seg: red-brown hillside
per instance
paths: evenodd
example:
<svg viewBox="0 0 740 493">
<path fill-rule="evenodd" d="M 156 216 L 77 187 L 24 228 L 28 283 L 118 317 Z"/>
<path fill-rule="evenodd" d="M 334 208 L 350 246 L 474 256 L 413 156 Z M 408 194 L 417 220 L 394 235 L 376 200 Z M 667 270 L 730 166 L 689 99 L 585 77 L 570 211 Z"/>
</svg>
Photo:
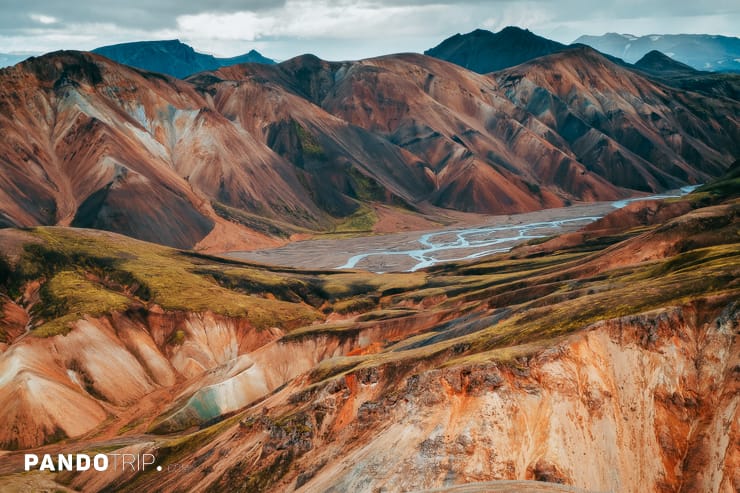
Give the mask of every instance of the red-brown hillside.
<svg viewBox="0 0 740 493">
<path fill-rule="evenodd" d="M 740 126 L 738 122 L 738 101 L 726 99 L 712 99 L 695 93 L 680 91 L 643 77 L 610 61 L 590 47 L 578 47 L 493 74 L 501 93 L 545 124 L 565 140 L 565 147 L 591 172 L 598 174 L 617 186 L 647 191 L 678 187 L 686 183 L 706 182 L 711 177 L 720 175 L 740 154 Z"/>
<path fill-rule="evenodd" d="M 74 52 L 60 52 L 28 61 L 0 72 L 0 128 L 2 133 L 0 206 L 5 225 L 67 224 L 111 230 L 173 246 L 190 247 L 203 238 L 220 221 L 210 205 L 213 200 L 233 207 L 257 212 L 266 217 L 285 217 L 297 224 L 314 224 L 323 217 L 299 182 L 292 166 L 250 135 L 213 110 L 191 85 L 168 77 L 136 71 L 96 55 Z"/>
<path fill-rule="evenodd" d="M 244 248 L 268 244 L 299 230 L 325 230 L 378 202 L 426 212 L 428 205 L 485 213 L 519 212 L 564 205 L 572 201 L 610 200 L 635 190 L 656 191 L 704 181 L 723 172 L 739 153 L 738 102 L 670 89 L 614 64 L 587 48 L 552 55 L 487 77 L 443 61 L 419 55 L 397 55 L 353 62 L 326 62 L 307 55 L 274 66 L 242 65 L 199 74 L 183 81 L 122 66 L 97 55 L 61 51 L 33 59 L 0 72 L 0 226 L 62 225 L 101 228 L 177 247 Z"/>
</svg>

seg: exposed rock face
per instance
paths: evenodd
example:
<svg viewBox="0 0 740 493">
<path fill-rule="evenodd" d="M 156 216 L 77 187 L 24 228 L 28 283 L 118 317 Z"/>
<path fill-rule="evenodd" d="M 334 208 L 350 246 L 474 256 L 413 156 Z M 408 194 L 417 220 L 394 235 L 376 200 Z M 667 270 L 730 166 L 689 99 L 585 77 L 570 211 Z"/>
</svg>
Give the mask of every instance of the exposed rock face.
<svg viewBox="0 0 740 493">
<path fill-rule="evenodd" d="M 337 387 L 321 390 L 311 399 L 309 409 L 322 416 L 318 423 L 308 414 L 311 449 L 288 448 L 301 457 L 296 471 L 309 471 L 319 465 L 311 479 L 301 478 L 299 484 L 286 480 L 274 489 L 372 491 L 378 488 L 398 491 L 497 479 L 530 479 L 575 485 L 593 491 L 732 491 L 740 480 L 734 467 L 740 452 L 737 446 L 738 394 L 738 313 L 736 304 L 719 305 L 719 317 L 702 321 L 700 314 L 707 306 L 688 306 L 605 322 L 533 358 L 516 360 L 506 366 L 471 365 L 401 378 L 390 367 L 370 374 L 359 372 L 342 378 Z M 345 461 L 332 460 L 330 453 L 339 446 Z"/>
<path fill-rule="evenodd" d="M 141 407 L 143 398 L 161 388 L 174 388 L 187 381 L 196 387 L 207 371 L 232 372 L 245 371 L 237 357 L 262 345 L 278 335 L 248 329 L 242 321 L 225 319 L 208 314 L 145 314 L 130 313 L 107 319 L 80 320 L 69 335 L 53 337 L 41 341 L 28 337 L 13 344 L 3 355 L 0 364 L 4 375 L 0 392 L 3 397 L 2 415 L 5 423 L 0 438 L 3 448 L 18 449 L 32 448 L 65 437 L 77 437 L 97 427 L 109 416 L 121 415 L 136 416 L 136 410 L 146 413 L 146 405 Z"/>
<path fill-rule="evenodd" d="M 3 71 L 1 100 L 4 143 L 1 198 L 4 221 L 9 225 L 66 224 L 112 230 L 173 246 L 191 247 L 205 236 L 216 223 L 225 222 L 213 212 L 209 199 L 244 208 L 261 208 L 266 217 L 296 209 L 303 213 L 285 214 L 300 221 L 315 221 L 320 214 L 298 182 L 287 163 L 213 111 L 189 85 L 164 76 L 143 74 L 95 55 L 72 52 L 63 52 L 34 59 Z"/>
<path fill-rule="evenodd" d="M 681 183 L 706 181 L 712 173 L 722 173 L 734 159 L 737 149 L 738 122 L 732 114 L 737 103 L 701 98 L 694 100 L 677 91 L 655 83 L 613 63 L 592 50 L 584 47 L 568 50 L 493 76 L 495 81 L 439 61 L 416 55 L 397 55 L 357 62 L 327 63 L 306 55 L 273 67 L 232 67 L 219 70 L 218 77 L 230 80 L 270 80 L 316 104 L 341 119 L 382 136 L 416 156 L 436 188 L 430 199 L 436 205 L 469 211 L 510 212 L 562 205 L 568 200 L 605 200 L 620 193 L 616 186 L 648 191 L 675 187 Z M 713 134 L 717 140 L 710 146 L 693 128 L 709 109 L 717 115 L 717 122 L 730 122 L 726 132 Z M 204 79 L 212 92 L 227 85 Z M 728 149 L 721 157 L 715 149 Z"/>
<path fill-rule="evenodd" d="M 697 303 L 601 322 L 537 355 L 516 357 L 505 363 L 472 362 L 443 369 L 429 369 L 429 361 L 398 366 L 392 363 L 376 368 L 353 371 L 324 385 L 303 390 L 297 381 L 252 411 L 257 418 L 224 428 L 216 438 L 188 451 L 190 457 L 200 457 L 197 468 L 161 473 L 144 481 L 176 491 L 209 486 L 211 490 L 234 490 L 245 484 L 259 485 L 261 491 L 405 491 L 495 480 L 533 480 L 572 485 L 588 491 L 660 492 L 735 491 L 740 480 L 735 466 L 740 458 L 738 442 L 738 332 L 740 312 L 734 300 L 710 298 Z M 264 376 L 244 369 L 232 391 L 201 386 L 210 379 L 229 377 L 223 365 L 198 378 L 187 380 L 189 388 L 212 393 L 202 404 L 221 406 L 230 397 L 255 397 L 265 383 Z M 271 355 L 270 372 L 281 366 L 273 357 L 285 362 L 283 379 L 301 370 L 303 358 L 311 359 L 329 348 L 321 344 L 296 350 L 285 348 Z M 100 474 L 81 473 L 70 486 L 90 491 L 124 478 L 108 475 L 102 484 Z M 216 332 L 222 322 L 206 319 L 194 325 Z M 211 350 L 224 351 L 224 346 L 212 337 Z M 350 346 L 335 346 L 334 354 L 345 353 Z M 277 417 L 292 408 L 290 420 Z"/>
</svg>

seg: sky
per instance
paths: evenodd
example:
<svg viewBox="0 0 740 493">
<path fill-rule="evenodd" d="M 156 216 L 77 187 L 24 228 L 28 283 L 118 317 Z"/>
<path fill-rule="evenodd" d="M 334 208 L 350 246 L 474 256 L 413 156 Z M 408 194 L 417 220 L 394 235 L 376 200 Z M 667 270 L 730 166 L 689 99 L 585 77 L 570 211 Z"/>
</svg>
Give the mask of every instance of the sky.
<svg viewBox="0 0 740 493">
<path fill-rule="evenodd" d="M 736 0 L 623 0 L 619 1 L 557 0 L 524 1 L 506 0 L 125 0 L 0 0 L 0 53 L 21 53 L 36 54 L 63 49 L 89 50 L 101 46 L 123 42 L 177 38 L 199 51 L 225 57 L 238 55 L 254 49 L 273 59 L 282 60 L 304 53 L 311 53 L 328 60 L 356 59 L 397 52 L 423 52 L 455 33 L 466 33 L 478 28 L 496 31 L 509 25 L 515 25 L 560 42 L 570 43 L 582 34 L 627 33 L 635 35 L 685 33 L 701 33 L 740 36 L 740 1 Z"/>
</svg>

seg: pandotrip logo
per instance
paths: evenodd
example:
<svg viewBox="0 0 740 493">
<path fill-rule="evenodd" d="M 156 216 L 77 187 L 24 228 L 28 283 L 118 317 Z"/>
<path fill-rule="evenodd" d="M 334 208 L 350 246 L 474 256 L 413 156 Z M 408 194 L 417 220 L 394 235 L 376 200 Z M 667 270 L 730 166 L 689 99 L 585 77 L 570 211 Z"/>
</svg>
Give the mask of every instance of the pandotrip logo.
<svg viewBox="0 0 740 493">
<path fill-rule="evenodd" d="M 93 471 L 104 472 L 108 471 L 119 472 L 127 471 L 138 472 L 143 472 L 149 469 L 155 468 L 156 458 L 153 454 L 147 453 L 140 454 L 124 453 L 102 453 L 94 455 L 82 454 L 45 454 L 41 455 L 33 454 L 25 454 L 24 470 L 29 472 L 33 470 L 55 472 L 69 471 L 76 472 Z M 162 471 L 162 466 L 156 466 L 156 471 Z"/>
</svg>

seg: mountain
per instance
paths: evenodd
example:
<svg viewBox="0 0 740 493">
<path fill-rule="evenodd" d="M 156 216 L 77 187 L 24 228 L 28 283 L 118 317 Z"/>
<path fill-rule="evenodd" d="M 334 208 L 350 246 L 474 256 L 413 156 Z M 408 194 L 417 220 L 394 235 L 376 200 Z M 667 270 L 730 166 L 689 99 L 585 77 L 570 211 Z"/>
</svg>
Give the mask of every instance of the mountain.
<svg viewBox="0 0 740 493">
<path fill-rule="evenodd" d="M 487 73 L 514 66 L 538 57 L 554 53 L 564 49 L 565 45 L 536 35 L 528 30 L 510 26 L 496 33 L 485 30 L 479 29 L 463 35 L 457 34 L 445 40 L 437 46 L 424 52 L 423 54 L 451 62 L 478 73 Z"/>
<path fill-rule="evenodd" d="M 196 52 L 192 47 L 177 40 L 166 40 L 164 41 L 147 41 L 118 44 L 97 48 L 91 51 L 123 64 L 145 70 L 167 74 L 178 78 L 182 78 L 200 71 L 213 70 L 219 67 L 229 65 L 241 63 L 253 63 L 274 64 L 274 61 L 263 56 L 254 50 L 240 56 L 229 58 L 217 58 L 211 55 Z"/>
<path fill-rule="evenodd" d="M 596 51 L 586 46 L 580 46 L 493 74 L 500 90 L 514 103 L 536 117 L 564 140 L 567 147 L 588 172 L 594 173 L 621 187 L 646 190 L 677 187 L 680 178 L 705 182 L 709 176 L 702 178 L 696 173 L 722 174 L 740 152 L 738 141 L 740 128 L 732 123 L 720 133 L 699 131 L 708 119 L 720 121 L 737 111 L 738 102 L 724 99 L 712 99 L 692 93 L 680 91 L 642 77 L 634 71 L 613 63 Z M 718 148 L 727 149 L 724 155 L 715 153 Z"/>
<path fill-rule="evenodd" d="M 646 54 L 633 65 L 644 72 L 671 78 L 680 77 L 694 76 L 701 73 L 701 72 L 685 64 L 675 60 L 657 50 L 652 50 Z"/>
<path fill-rule="evenodd" d="M 639 37 L 627 34 L 610 33 L 600 36 L 581 36 L 574 42 L 585 44 L 605 53 L 621 58 L 630 63 L 634 63 L 651 51 L 657 50 L 680 62 L 688 65 L 698 70 L 719 71 L 740 71 L 740 38 L 714 35 L 681 34 L 675 35 L 648 35 Z"/>
<path fill-rule="evenodd" d="M 634 67 L 644 73 L 664 83 L 680 89 L 698 92 L 714 97 L 724 97 L 740 101 L 740 74 L 732 73 L 722 73 L 698 71 L 655 50 L 647 54 L 636 63 Z"/>
<path fill-rule="evenodd" d="M 427 175 L 433 178 L 435 190 L 429 198 L 434 205 L 468 211 L 501 212 L 562 205 L 568 200 L 603 200 L 619 193 L 613 185 L 648 191 L 677 187 L 680 180 L 704 182 L 713 174 L 720 173 L 733 161 L 737 151 L 735 122 L 711 139 L 713 149 L 726 149 L 722 157 L 694 135 L 691 125 L 699 122 L 699 116 L 688 119 L 674 117 L 667 98 L 674 98 L 685 113 L 707 117 L 707 108 L 716 111 L 717 123 L 734 112 L 737 104 L 689 96 L 653 83 L 585 47 L 542 58 L 543 66 L 530 62 L 540 72 L 555 72 L 568 63 L 579 64 L 578 72 L 572 70 L 567 85 L 577 81 L 582 73 L 591 73 L 592 80 L 613 79 L 608 93 L 600 95 L 591 83 L 577 85 L 589 101 L 603 101 L 583 112 L 580 108 L 565 108 L 571 103 L 563 93 L 525 102 L 497 80 L 477 75 L 444 62 L 413 54 L 388 56 L 359 62 L 329 63 L 301 57 L 273 67 L 230 67 L 217 72 L 228 81 L 249 78 L 274 80 L 341 119 L 379 135 L 419 157 Z M 666 115 L 663 132 L 630 115 L 649 111 Z M 680 145 L 665 139 L 667 135 L 682 135 Z M 592 153 L 608 155 L 613 165 L 598 164 L 603 158 Z M 602 143 L 593 148 L 584 144 L 591 138 Z M 559 60 L 557 68 L 547 65 L 548 60 Z M 579 132 L 588 133 L 588 139 L 579 139 Z M 554 117 L 562 108 L 564 115 Z"/>
<path fill-rule="evenodd" d="M 0 72 L 0 126 L 3 130 L 1 220 L 6 225 L 60 224 L 113 230 L 136 237 L 173 246 L 192 247 L 212 231 L 215 235 L 223 227 L 233 231 L 233 223 L 220 218 L 213 209 L 214 204 L 260 212 L 261 221 L 285 217 L 304 227 L 322 221 L 322 216 L 299 181 L 291 165 L 209 107 L 206 101 L 187 83 L 152 72 L 142 72 L 96 55 L 77 52 L 59 52 L 42 57 L 37 57 Z M 245 241 L 262 242 L 264 234 L 245 235 Z M 235 239 L 245 232 L 231 231 Z"/>
<path fill-rule="evenodd" d="M 647 54 L 634 65 L 636 69 L 645 74 L 668 85 L 684 90 L 698 92 L 713 97 L 723 97 L 740 101 L 740 73 L 725 73 L 698 71 L 655 50 Z"/>
<path fill-rule="evenodd" d="M 611 199 L 622 193 L 599 177 L 582 175 L 576 169 L 579 165 L 538 134 L 541 128 L 525 128 L 516 118 L 525 118 L 515 106 L 494 92 L 491 81 L 454 65 L 419 55 L 398 55 L 356 62 L 328 63 L 309 56 L 299 57 L 273 67 L 240 66 L 224 68 L 214 74 L 228 81 L 259 81 L 259 89 L 265 88 L 265 79 L 307 101 L 314 112 L 349 124 L 349 129 L 360 129 L 406 156 L 408 165 L 391 167 L 382 175 L 376 170 L 371 175 L 382 188 L 390 187 L 387 173 L 404 180 L 405 194 L 393 187 L 397 196 L 408 197 L 414 205 L 424 200 L 436 206 L 472 212 L 515 212 L 563 205 L 569 200 Z M 302 125 L 311 130 L 321 146 L 333 148 L 327 160 L 337 162 L 336 169 L 341 172 L 342 155 L 352 151 L 344 139 L 336 140 L 327 130 L 328 124 L 315 125 L 305 120 Z M 289 146 L 294 140 L 281 124 L 275 129 L 269 145 L 295 163 Z M 256 113 L 249 101 L 262 99 L 241 96 L 228 100 L 245 107 L 237 116 L 219 105 L 218 110 L 244 124 Z M 560 166 L 573 180 L 554 178 L 555 173 L 538 175 L 535 167 Z M 233 82 L 220 82 L 202 89 L 226 94 L 232 91 Z M 285 120 L 300 115 L 293 103 L 287 107 L 276 106 L 286 114 L 272 119 Z M 377 159 L 367 161 L 366 169 L 377 169 Z M 274 97 L 270 100 L 271 104 L 270 112 L 277 111 Z M 364 140 L 352 139 L 355 146 Z"/>
<path fill-rule="evenodd" d="M 54 227 L 0 230 L 0 404 L 1 490 L 6 491 L 401 491 L 444 488 L 448 491 L 609 491 L 655 493 L 670 491 L 732 491 L 739 479 L 738 369 L 740 312 L 737 302 L 740 287 L 737 179 L 737 175 L 680 200 L 635 202 L 578 232 L 470 263 L 453 263 L 424 272 L 377 275 L 364 272 L 310 271 L 254 265 L 164 247 L 105 232 Z M 111 464 L 105 471 L 24 471 L 25 454 L 107 453 Z M 154 464 L 120 467 L 121 454 L 151 454 Z"/>
<path fill-rule="evenodd" d="M 443 208 L 491 214 L 513 213 L 563 206 L 576 201 L 613 200 L 638 191 L 655 192 L 703 182 L 722 174 L 739 154 L 738 102 L 673 89 L 615 64 L 587 47 L 563 51 L 486 77 L 424 55 L 395 55 L 354 62 L 329 63 L 307 54 L 277 65 L 246 64 L 225 67 L 181 80 L 124 66 L 95 54 L 65 51 L 34 58 L 0 72 L 0 183 L 0 225 L 5 226 L 67 225 L 108 230 L 171 246 L 216 251 L 257 248 L 285 243 L 292 235 L 332 231 L 374 231 L 379 203 L 408 213 L 433 217 Z"/>
</svg>

